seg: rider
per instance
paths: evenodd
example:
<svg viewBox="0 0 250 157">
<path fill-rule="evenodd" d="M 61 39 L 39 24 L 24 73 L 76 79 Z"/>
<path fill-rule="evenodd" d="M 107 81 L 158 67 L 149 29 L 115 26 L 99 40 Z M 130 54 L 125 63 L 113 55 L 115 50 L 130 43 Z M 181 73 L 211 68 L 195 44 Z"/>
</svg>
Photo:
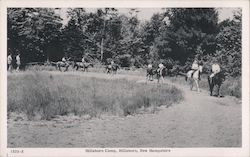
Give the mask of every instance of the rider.
<svg viewBox="0 0 250 157">
<path fill-rule="evenodd" d="M 66 60 L 66 57 L 63 57 L 62 59 L 62 63 L 63 61 L 65 64 Z"/>
<path fill-rule="evenodd" d="M 218 60 L 214 59 L 213 58 L 212 70 L 211 68 L 212 74 L 211 73 L 210 78 L 212 78 L 218 73 L 221 71 L 220 66 L 218 62 Z"/>
<path fill-rule="evenodd" d="M 200 61 L 199 60 L 197 56 L 196 56 L 192 64 L 192 67 L 191 68 L 192 72 L 191 77 L 193 77 L 194 72 L 198 70 L 199 68 Z M 200 79 L 200 74 L 199 76 L 199 81 Z"/>
<path fill-rule="evenodd" d="M 161 73 L 162 71 L 163 70 L 165 66 L 164 67 L 163 63 L 161 63 L 158 65 L 158 69 L 157 70 L 160 75 L 160 71 Z"/>
<path fill-rule="evenodd" d="M 152 69 L 152 64 L 150 62 L 148 65 L 148 69 Z"/>
<path fill-rule="evenodd" d="M 112 67 L 114 65 L 114 61 L 112 59 L 111 64 Z"/>
<path fill-rule="evenodd" d="M 62 59 L 62 61 L 67 67 L 69 65 L 67 61 L 69 59 L 66 59 L 65 55 Z"/>
<path fill-rule="evenodd" d="M 7 57 L 7 61 L 8 67 L 7 67 L 10 72 L 12 69 L 12 57 L 10 53 Z"/>
<path fill-rule="evenodd" d="M 82 63 L 85 63 L 85 59 L 83 54 L 82 59 Z"/>
</svg>

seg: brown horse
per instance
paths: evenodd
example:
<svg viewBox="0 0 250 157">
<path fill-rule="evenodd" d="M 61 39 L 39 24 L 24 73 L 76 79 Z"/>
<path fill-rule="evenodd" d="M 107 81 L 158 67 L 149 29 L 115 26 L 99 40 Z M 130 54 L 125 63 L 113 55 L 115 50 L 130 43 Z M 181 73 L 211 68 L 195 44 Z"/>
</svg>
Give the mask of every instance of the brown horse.
<svg viewBox="0 0 250 157">
<path fill-rule="evenodd" d="M 94 67 L 95 66 L 91 63 L 76 62 L 75 62 L 73 62 L 73 68 L 76 68 L 77 71 L 79 68 L 83 68 L 84 73 L 85 72 L 88 72 L 88 68 L 90 67 Z"/>
<path fill-rule="evenodd" d="M 65 67 L 64 72 L 68 70 L 68 69 L 71 64 L 71 62 L 70 61 L 62 62 L 64 61 L 60 61 L 56 62 L 56 68 L 60 70 L 61 71 L 63 70 L 61 68 L 63 67 L 64 69 Z"/>
<path fill-rule="evenodd" d="M 119 68 L 120 68 L 119 65 L 114 63 L 114 64 L 107 65 L 106 68 L 106 73 L 109 74 L 116 74 Z"/>
<path fill-rule="evenodd" d="M 208 76 L 208 81 L 210 92 L 210 96 L 213 96 L 213 90 L 216 85 L 217 87 L 217 94 L 214 96 L 221 97 L 220 88 L 222 84 L 225 80 L 225 76 L 224 72 L 220 72 L 216 74 L 215 73 L 214 77 L 210 78 L 210 76 Z"/>
</svg>

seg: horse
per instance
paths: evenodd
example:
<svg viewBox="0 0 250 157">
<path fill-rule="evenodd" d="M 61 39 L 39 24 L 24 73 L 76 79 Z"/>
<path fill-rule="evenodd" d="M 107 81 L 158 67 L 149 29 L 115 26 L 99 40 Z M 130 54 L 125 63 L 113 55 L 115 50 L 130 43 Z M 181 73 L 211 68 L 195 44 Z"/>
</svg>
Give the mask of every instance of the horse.
<svg viewBox="0 0 250 157">
<path fill-rule="evenodd" d="M 56 68 L 60 70 L 61 71 L 63 70 L 60 68 L 64 67 L 65 68 L 64 72 L 67 71 L 71 63 L 72 62 L 66 61 L 67 62 L 59 61 L 57 62 L 56 63 Z"/>
<path fill-rule="evenodd" d="M 118 64 L 112 64 L 114 65 L 111 64 L 109 65 L 107 65 L 106 68 L 106 73 L 109 74 L 116 74 L 119 68 Z"/>
<path fill-rule="evenodd" d="M 75 62 L 73 64 L 73 68 L 76 68 L 77 71 L 79 68 L 83 68 L 84 73 L 85 71 L 88 72 L 88 68 L 90 67 L 94 67 L 95 66 L 91 63 Z"/>
<path fill-rule="evenodd" d="M 152 68 L 147 68 L 146 75 L 146 81 L 153 81 L 153 77 L 155 73 L 155 70 Z"/>
<path fill-rule="evenodd" d="M 208 81 L 210 92 L 210 96 L 213 96 L 213 89 L 216 85 L 217 87 L 217 94 L 215 96 L 219 97 L 221 96 L 220 93 L 220 88 L 222 84 L 225 80 L 225 76 L 224 72 L 220 72 L 216 74 L 215 73 L 214 77 L 210 78 L 210 76 L 208 76 Z"/>
<path fill-rule="evenodd" d="M 157 81 L 159 84 L 161 80 L 162 84 L 164 82 L 164 78 L 166 75 L 166 69 L 167 71 L 166 67 L 162 67 L 164 68 L 158 68 L 156 71 L 156 75 Z"/>
<path fill-rule="evenodd" d="M 196 71 L 192 70 L 188 71 L 185 78 L 186 81 L 189 81 L 190 85 L 190 90 L 194 89 L 193 88 L 193 84 L 195 81 L 197 91 L 200 92 L 199 83 L 200 76 L 202 72 L 203 66 L 199 65 L 198 68 L 198 70 L 194 70 Z"/>
</svg>

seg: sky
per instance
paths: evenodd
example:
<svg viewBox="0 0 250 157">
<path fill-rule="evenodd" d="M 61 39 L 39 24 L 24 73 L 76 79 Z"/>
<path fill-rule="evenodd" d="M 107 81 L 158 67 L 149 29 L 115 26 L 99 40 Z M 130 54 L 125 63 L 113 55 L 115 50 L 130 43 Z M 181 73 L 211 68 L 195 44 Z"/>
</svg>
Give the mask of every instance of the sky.
<svg viewBox="0 0 250 157">
<path fill-rule="evenodd" d="M 139 11 L 138 16 L 139 19 L 144 21 L 145 20 L 150 20 L 150 19 L 154 13 L 159 13 L 163 11 L 161 8 L 138 8 Z M 222 21 L 229 18 L 231 19 L 233 16 L 234 11 L 238 9 L 236 8 L 218 8 L 219 17 L 219 21 Z M 66 24 L 68 20 L 66 12 L 68 11 L 66 10 L 68 9 L 65 8 L 61 9 L 61 10 L 59 14 L 63 19 L 63 24 Z M 127 15 L 129 15 L 129 13 L 128 13 L 130 8 L 117 8 L 119 12 L 119 13 Z M 96 10 L 96 8 L 86 8 L 86 11 L 89 12 L 95 12 Z"/>
</svg>

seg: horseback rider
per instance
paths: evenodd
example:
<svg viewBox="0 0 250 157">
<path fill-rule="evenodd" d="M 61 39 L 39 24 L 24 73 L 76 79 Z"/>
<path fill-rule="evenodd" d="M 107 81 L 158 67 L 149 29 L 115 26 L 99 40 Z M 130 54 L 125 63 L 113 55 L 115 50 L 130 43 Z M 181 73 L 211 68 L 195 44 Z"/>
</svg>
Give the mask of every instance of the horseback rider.
<svg viewBox="0 0 250 157">
<path fill-rule="evenodd" d="M 62 62 L 66 65 L 64 66 L 69 66 L 69 63 L 66 61 L 70 60 L 64 56 L 62 59 Z"/>
<path fill-rule="evenodd" d="M 147 67 L 147 80 L 148 78 L 151 82 L 153 79 L 153 67 L 151 63 L 149 63 Z"/>
<path fill-rule="evenodd" d="M 212 75 L 211 73 L 210 78 L 212 78 L 221 71 L 220 66 L 218 60 L 214 59 L 213 58 L 213 63 L 211 67 Z"/>
<path fill-rule="evenodd" d="M 151 63 L 148 64 L 148 69 L 152 69 L 152 67 L 153 67 Z"/>
<path fill-rule="evenodd" d="M 66 62 L 66 58 L 64 56 L 62 59 L 62 62 L 66 63 L 64 62 Z"/>
<path fill-rule="evenodd" d="M 164 78 L 163 74 L 164 75 L 163 73 L 163 69 L 166 67 L 162 64 L 164 63 L 160 63 L 158 66 L 157 72 L 158 84 L 161 79 L 162 83 L 164 80 L 163 76 Z"/>
<path fill-rule="evenodd" d="M 85 63 L 86 62 L 83 54 L 82 59 L 82 63 Z"/>
<path fill-rule="evenodd" d="M 160 63 L 158 66 L 157 73 L 160 75 L 162 75 L 162 70 L 166 67 L 162 64 L 164 63 Z"/>
<path fill-rule="evenodd" d="M 192 64 L 191 70 L 192 70 L 191 78 L 192 76 L 193 78 L 193 74 L 198 70 L 199 70 L 199 65 L 201 65 L 202 64 L 199 57 L 197 56 L 196 56 Z M 200 79 L 200 74 L 199 76 L 199 81 Z"/>
</svg>

